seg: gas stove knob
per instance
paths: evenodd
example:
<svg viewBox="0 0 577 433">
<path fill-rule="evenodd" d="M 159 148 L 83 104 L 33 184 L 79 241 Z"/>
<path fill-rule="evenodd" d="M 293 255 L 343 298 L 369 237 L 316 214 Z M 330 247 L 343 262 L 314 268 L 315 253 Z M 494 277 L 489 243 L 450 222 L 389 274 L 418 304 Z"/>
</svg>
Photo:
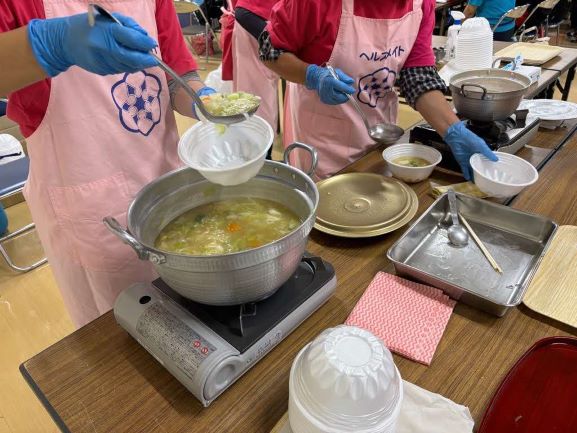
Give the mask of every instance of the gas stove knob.
<svg viewBox="0 0 577 433">
<path fill-rule="evenodd" d="M 217 397 L 217 396 L 240 376 L 245 368 L 245 364 L 237 357 L 231 357 L 222 361 L 216 366 L 213 368 L 206 381 L 204 389 L 204 395 L 206 399 L 210 401 Z"/>
</svg>

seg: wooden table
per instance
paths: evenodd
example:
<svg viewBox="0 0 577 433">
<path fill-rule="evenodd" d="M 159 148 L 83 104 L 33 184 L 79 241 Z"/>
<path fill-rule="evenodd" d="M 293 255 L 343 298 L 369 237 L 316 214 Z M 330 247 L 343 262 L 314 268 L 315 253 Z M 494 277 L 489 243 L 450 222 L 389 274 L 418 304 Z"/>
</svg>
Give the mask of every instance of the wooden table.
<svg viewBox="0 0 577 433">
<path fill-rule="evenodd" d="M 111 311 L 21 365 L 21 371 L 62 431 L 97 433 L 145 432 L 150 433 L 213 432 L 268 433 L 287 409 L 289 368 L 297 352 L 324 329 L 343 323 L 377 271 L 393 272 L 393 266 L 386 258 L 386 251 L 404 231 L 398 231 L 378 238 L 350 240 L 329 236 L 316 231 L 311 233 L 308 249 L 333 264 L 338 275 L 338 287 L 331 299 L 211 405 L 206 409 L 131 337 L 117 325 Z M 577 334 L 576 330 L 543 318 L 523 307 L 512 309 L 504 318 L 497 318 L 458 303 L 430 368 L 395 355 L 395 360 L 404 379 L 470 407 L 473 416 L 478 421 L 498 384 L 519 356 L 538 339 L 554 335 Z M 573 122 L 568 129 L 540 132 L 530 146 L 520 154 L 537 166 L 551 158 L 542 170 L 539 182 L 524 192 L 513 202 L 513 206 L 550 216 L 562 224 L 577 224 L 577 191 L 574 187 L 577 177 L 577 139 L 572 138 L 563 146 L 576 126 Z M 379 152 L 373 151 L 345 170 L 384 173 L 385 167 Z M 434 201 L 428 194 L 428 181 L 413 186 L 419 197 L 419 215 Z M 456 182 L 460 179 L 435 171 L 433 179 L 439 183 Z"/>
</svg>

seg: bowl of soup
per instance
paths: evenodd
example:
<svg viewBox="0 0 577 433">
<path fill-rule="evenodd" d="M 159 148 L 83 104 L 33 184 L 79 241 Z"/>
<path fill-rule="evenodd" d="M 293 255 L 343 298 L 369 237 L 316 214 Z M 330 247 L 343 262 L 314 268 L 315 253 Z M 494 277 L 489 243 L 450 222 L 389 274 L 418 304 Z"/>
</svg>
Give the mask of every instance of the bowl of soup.
<svg viewBox="0 0 577 433">
<path fill-rule="evenodd" d="M 385 149 L 382 154 L 387 164 L 388 169 L 394 177 L 409 183 L 416 183 L 427 179 L 431 174 L 436 166 L 441 162 L 442 158 L 441 153 L 432 147 L 419 144 L 408 143 L 393 145 Z"/>
<path fill-rule="evenodd" d="M 117 237 L 134 249 L 140 259 L 151 261 L 163 281 L 182 296 L 199 303 L 222 306 L 243 304 L 264 299 L 273 294 L 295 272 L 304 254 L 309 234 L 314 225 L 319 198 L 317 187 L 309 176 L 287 164 L 273 161 L 266 161 L 255 177 L 240 185 L 226 186 L 211 183 L 196 170 L 186 167 L 170 172 L 146 185 L 137 195 L 128 209 L 126 229 L 110 216 L 103 221 L 111 232 L 106 242 L 119 242 Z"/>
</svg>

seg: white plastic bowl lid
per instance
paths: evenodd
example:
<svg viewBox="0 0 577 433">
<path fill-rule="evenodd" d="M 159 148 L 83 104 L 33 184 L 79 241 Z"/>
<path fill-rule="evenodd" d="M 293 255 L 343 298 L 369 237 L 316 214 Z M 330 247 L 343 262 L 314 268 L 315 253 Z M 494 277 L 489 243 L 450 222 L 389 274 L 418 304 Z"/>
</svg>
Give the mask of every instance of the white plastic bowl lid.
<svg viewBox="0 0 577 433">
<path fill-rule="evenodd" d="M 264 159 L 268 150 L 272 144 L 274 138 L 272 129 L 268 123 L 258 116 L 253 116 L 246 121 L 228 126 L 219 125 L 207 122 L 198 122 L 183 135 L 179 143 L 179 155 L 184 164 L 196 170 L 207 172 L 227 172 L 233 169 L 239 169 L 259 159 Z"/>
<path fill-rule="evenodd" d="M 494 162 L 479 154 L 473 155 L 470 160 L 471 165 L 474 171 L 483 177 L 495 183 L 506 186 L 527 186 L 533 184 L 538 178 L 538 172 L 530 163 L 514 155 L 502 152 L 495 152 L 500 161 Z"/>
</svg>

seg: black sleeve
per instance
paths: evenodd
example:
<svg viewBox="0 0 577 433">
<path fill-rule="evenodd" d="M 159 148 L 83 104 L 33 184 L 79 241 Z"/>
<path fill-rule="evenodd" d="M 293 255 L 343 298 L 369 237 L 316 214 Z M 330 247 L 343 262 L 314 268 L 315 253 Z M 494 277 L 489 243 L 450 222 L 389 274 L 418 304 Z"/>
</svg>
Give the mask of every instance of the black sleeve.
<svg viewBox="0 0 577 433">
<path fill-rule="evenodd" d="M 265 28 L 267 23 L 265 19 L 242 7 L 236 7 L 235 10 L 235 19 L 237 22 L 239 24 L 257 40 Z"/>
</svg>

